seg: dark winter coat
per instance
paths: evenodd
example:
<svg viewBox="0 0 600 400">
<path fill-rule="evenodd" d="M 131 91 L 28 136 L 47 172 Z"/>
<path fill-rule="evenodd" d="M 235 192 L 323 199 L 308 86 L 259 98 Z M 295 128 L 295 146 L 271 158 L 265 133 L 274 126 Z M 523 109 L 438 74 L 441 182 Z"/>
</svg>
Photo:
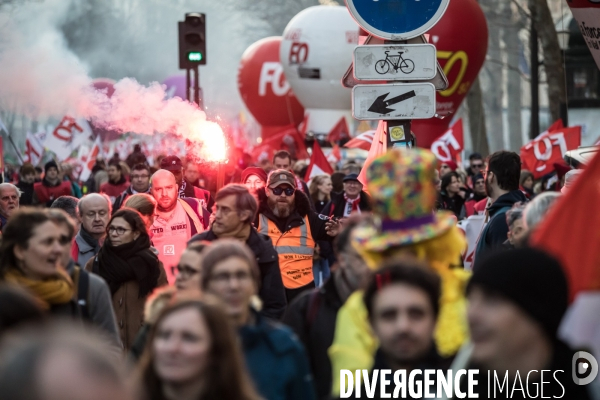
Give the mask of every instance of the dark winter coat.
<svg viewBox="0 0 600 400">
<path fill-rule="evenodd" d="M 22 193 L 19 199 L 19 206 L 28 206 L 32 205 L 34 192 L 34 183 L 27 183 L 20 180 L 15 184 Z"/>
<path fill-rule="evenodd" d="M 490 251 L 501 247 L 507 238 L 507 234 L 509 229 L 506 220 L 506 212 L 511 209 L 514 204 L 518 202 L 526 202 L 527 199 L 521 190 L 514 190 L 501 196 L 491 205 L 488 208 L 489 221 L 482 231 L 478 240 L 475 256 L 475 259 Z"/>
<path fill-rule="evenodd" d="M 264 304 L 260 314 L 273 319 L 280 319 L 283 315 L 287 304 L 279 266 L 278 255 L 272 244 L 271 239 L 267 236 L 261 234 L 252 226 L 250 235 L 246 242 L 246 244 L 252 251 L 256 257 L 260 272 L 261 278 L 261 284 L 259 296 Z M 211 229 L 192 237 L 188 244 L 197 241 L 207 241 L 211 242 L 219 239 Z"/>
<path fill-rule="evenodd" d="M 129 351 L 139 330 L 144 324 L 144 306 L 148 296 L 139 298 L 139 285 L 134 279 L 123 284 L 112 296 L 112 304 L 115 314 L 121 340 L 125 351 Z M 168 284 L 163 265 L 160 261 L 159 266 L 160 273 L 156 287 L 164 286 Z M 91 258 L 85 266 L 85 271 L 92 272 L 95 258 Z"/>
<path fill-rule="evenodd" d="M 333 342 L 336 324 L 337 314 L 343 303 L 332 278 L 326 281 L 322 287 L 302 293 L 291 304 L 285 314 L 283 322 L 292 328 L 303 344 L 307 352 L 316 387 L 318 399 L 329 399 L 331 394 L 332 374 L 332 369 L 328 351 Z"/>
<path fill-rule="evenodd" d="M 262 317 L 255 313 L 256 322 L 252 325 L 245 326 L 239 329 L 243 352 L 248 370 L 259 394 L 267 400 L 316 400 L 314 385 L 305 351 L 299 340 L 288 327 Z"/>
<path fill-rule="evenodd" d="M 346 205 L 346 201 L 344 197 L 344 192 L 340 192 L 338 193 L 331 193 L 331 200 L 323 209 L 322 214 L 339 218 L 343 218 L 344 214 L 344 209 Z M 372 209 L 370 196 L 366 192 L 362 191 L 360 193 L 359 207 L 362 212 L 370 212 Z"/>
<path fill-rule="evenodd" d="M 453 197 L 449 197 L 446 192 L 442 192 L 439 197 L 440 209 L 450 211 L 454 213 L 458 220 L 462 220 L 466 217 L 465 200 L 461 196 L 457 194 Z"/>
<path fill-rule="evenodd" d="M 125 162 L 131 168 L 138 164 L 147 164 L 147 160 L 146 156 L 141 152 L 142 151 L 138 152 L 135 151 L 128 155 L 128 156 Z"/>
<path fill-rule="evenodd" d="M 434 345 L 432 343 L 432 350 L 420 361 L 411 369 L 427 370 L 430 369 L 446 371 L 450 368 L 452 359 L 442 358 L 437 352 Z M 386 387 L 385 393 L 391 396 L 394 392 L 395 386 L 393 377 L 394 369 L 390 366 L 381 349 L 378 349 L 375 355 L 374 365 L 369 375 L 372 380 L 374 370 L 379 370 L 379 374 L 383 369 L 392 371 L 385 378 L 390 382 Z M 354 399 L 382 399 L 381 394 L 380 378 L 378 375 L 377 383 L 375 388 L 373 397 L 368 397 L 364 383 L 362 384 L 360 396 L 356 396 L 355 390 L 349 398 Z M 423 374 L 415 376 L 415 383 L 419 381 L 424 387 Z M 410 394 L 407 386 L 407 399 L 414 399 Z M 435 393 L 436 384 L 434 383 L 430 390 Z M 407 379 L 410 372 L 407 370 Z M 425 397 L 417 397 L 420 399 Z M 400 395 L 403 393 L 400 390 Z"/>
<path fill-rule="evenodd" d="M 132 190 L 132 186 L 130 185 L 127 189 L 122 192 L 115 200 L 114 204 L 113 205 L 112 212 L 113 214 L 121 208 L 122 208 L 128 198 L 134 194 Z M 150 191 L 150 186 L 148 190 L 149 191 L 143 192 L 149 195 Z"/>
<path fill-rule="evenodd" d="M 561 341 L 556 341 L 554 345 L 553 357 L 550 364 L 542 370 L 551 370 L 553 372 L 545 372 L 543 378 L 543 398 L 555 398 L 585 400 L 592 399 L 588 390 L 588 386 L 575 384 L 572 378 L 572 361 L 575 351 L 571 350 L 566 344 Z M 509 378 L 508 383 L 508 391 L 506 386 L 502 392 L 496 384 L 496 391 L 494 396 L 494 389 L 489 387 L 491 398 L 502 399 L 519 399 L 542 398 L 541 393 L 541 375 L 536 379 L 531 378 L 527 385 L 527 375 L 520 376 L 521 380 L 522 388 L 525 392 L 521 391 L 519 381 Z M 488 388 L 488 371 L 475 365 L 471 365 L 466 368 L 479 369 L 478 384 L 474 386 L 474 393 L 479 395 L 479 398 L 487 398 Z M 496 375 L 500 381 L 504 378 L 505 372 L 496 371 Z M 467 381 L 463 378 L 461 381 L 461 390 L 467 388 Z M 493 384 L 494 372 L 490 371 L 491 382 Z M 512 391 L 513 385 L 516 385 L 516 390 Z M 527 396 L 528 389 L 531 396 Z"/>
</svg>

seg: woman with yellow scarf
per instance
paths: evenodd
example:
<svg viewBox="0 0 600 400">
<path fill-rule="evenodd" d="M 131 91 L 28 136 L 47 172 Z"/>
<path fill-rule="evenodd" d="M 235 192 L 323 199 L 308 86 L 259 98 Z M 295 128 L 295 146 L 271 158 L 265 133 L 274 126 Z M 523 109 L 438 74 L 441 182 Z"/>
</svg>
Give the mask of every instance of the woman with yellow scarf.
<svg viewBox="0 0 600 400">
<path fill-rule="evenodd" d="M 466 305 L 464 290 L 470 274 L 460 267 L 460 255 L 467 245 L 464 236 L 456 225 L 456 218 L 449 212 L 434 212 L 437 193 L 435 186 L 436 158 L 430 151 L 419 149 L 402 150 L 393 149 L 373 161 L 367 171 L 367 188 L 371 196 L 375 226 L 358 229 L 354 234 L 352 244 L 372 270 L 377 270 L 384 260 L 395 257 L 410 256 L 425 262 L 440 275 L 442 283 L 442 295 L 435 335 L 436 346 L 440 355 L 447 357 L 455 354 L 467 338 Z M 337 315 L 334 341 L 328 352 L 332 363 L 333 381 L 332 389 L 334 397 L 339 397 L 340 369 L 371 369 L 378 344 L 368 321 L 366 308 L 363 302 L 362 290 L 350 296 Z"/>
<path fill-rule="evenodd" d="M 22 287 L 32 294 L 42 308 L 54 314 L 71 316 L 76 309 L 77 305 L 74 298 L 74 286 L 72 280 L 65 270 L 59 263 L 65 242 L 69 238 L 61 237 L 60 232 L 45 211 L 25 208 L 18 211 L 12 215 L 3 229 L 2 240 L 0 247 L 0 280 L 9 284 Z"/>
</svg>

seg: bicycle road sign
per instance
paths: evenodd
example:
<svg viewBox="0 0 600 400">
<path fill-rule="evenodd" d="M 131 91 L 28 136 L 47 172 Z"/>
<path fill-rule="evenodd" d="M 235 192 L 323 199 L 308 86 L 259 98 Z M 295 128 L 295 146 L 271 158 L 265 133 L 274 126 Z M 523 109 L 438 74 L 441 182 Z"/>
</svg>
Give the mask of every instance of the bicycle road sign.
<svg viewBox="0 0 600 400">
<path fill-rule="evenodd" d="M 391 40 L 404 40 L 416 37 L 426 32 L 437 23 L 447 9 L 450 0 L 345 0 L 351 15 L 364 30 L 380 38 Z"/>
<path fill-rule="evenodd" d="M 363 120 L 387 120 L 410 119 L 426 119 L 434 117 L 436 110 L 436 93 L 435 86 L 430 83 L 393 83 L 395 84 L 373 85 L 357 85 L 352 90 L 352 107 L 354 119 Z"/>
<path fill-rule="evenodd" d="M 363 80 L 367 81 L 374 80 L 400 80 L 404 81 L 417 80 L 426 80 L 433 79 L 436 74 L 437 63 L 435 46 L 430 44 L 404 44 L 400 45 L 379 45 L 357 46 L 354 51 L 354 77 L 359 80 Z"/>
</svg>

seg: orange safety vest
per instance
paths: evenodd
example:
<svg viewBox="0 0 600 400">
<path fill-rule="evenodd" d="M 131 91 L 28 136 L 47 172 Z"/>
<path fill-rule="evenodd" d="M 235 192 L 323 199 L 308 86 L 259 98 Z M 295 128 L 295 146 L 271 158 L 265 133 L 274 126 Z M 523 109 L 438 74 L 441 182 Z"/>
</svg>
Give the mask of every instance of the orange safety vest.
<svg viewBox="0 0 600 400">
<path fill-rule="evenodd" d="M 295 289 L 310 284 L 314 279 L 312 270 L 315 245 L 310 229 L 308 217 L 303 218 L 305 223 L 283 233 L 280 232 L 275 223 L 270 220 L 264 215 L 260 213 L 258 231 L 262 234 L 267 235 L 271 238 L 274 247 L 278 253 L 279 265 L 284 286 L 289 289 Z"/>
</svg>

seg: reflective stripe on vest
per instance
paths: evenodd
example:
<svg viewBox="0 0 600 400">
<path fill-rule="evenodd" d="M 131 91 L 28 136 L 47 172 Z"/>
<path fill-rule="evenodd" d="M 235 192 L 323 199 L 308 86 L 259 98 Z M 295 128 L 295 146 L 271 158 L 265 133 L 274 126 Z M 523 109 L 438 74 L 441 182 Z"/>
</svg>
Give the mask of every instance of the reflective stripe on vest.
<svg viewBox="0 0 600 400">
<path fill-rule="evenodd" d="M 312 271 L 313 257 L 315 245 L 310 229 L 308 217 L 304 217 L 304 224 L 303 224 L 283 233 L 278 229 L 275 223 L 260 213 L 258 230 L 260 233 L 270 237 L 279 256 L 279 265 L 284 286 L 289 289 L 295 289 L 309 284 L 314 280 Z"/>
</svg>

